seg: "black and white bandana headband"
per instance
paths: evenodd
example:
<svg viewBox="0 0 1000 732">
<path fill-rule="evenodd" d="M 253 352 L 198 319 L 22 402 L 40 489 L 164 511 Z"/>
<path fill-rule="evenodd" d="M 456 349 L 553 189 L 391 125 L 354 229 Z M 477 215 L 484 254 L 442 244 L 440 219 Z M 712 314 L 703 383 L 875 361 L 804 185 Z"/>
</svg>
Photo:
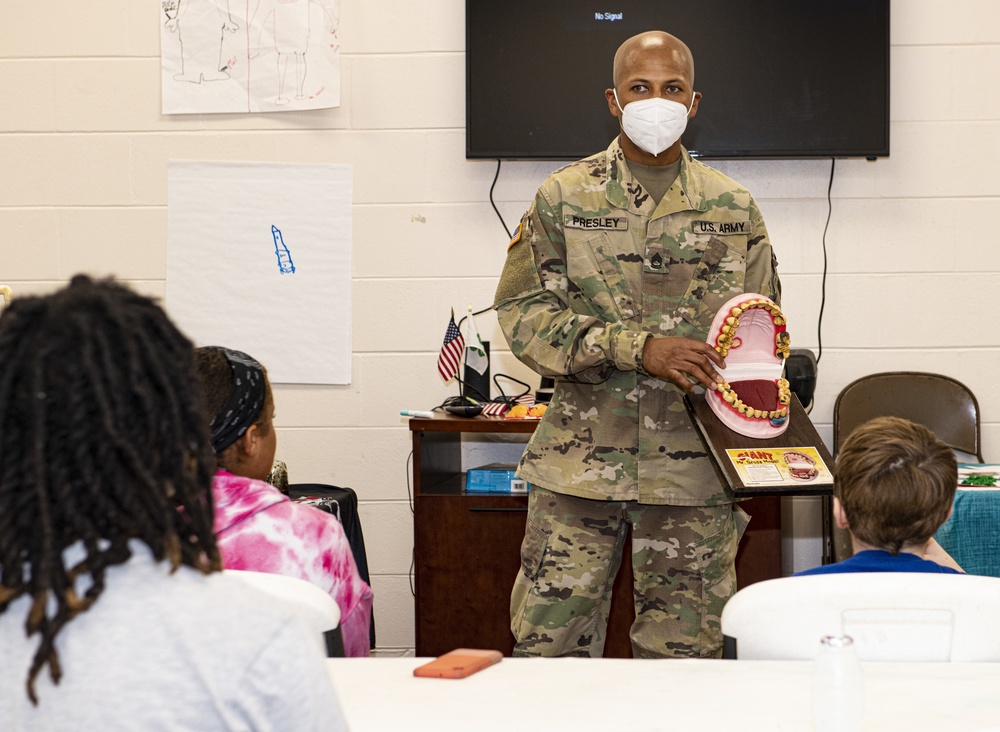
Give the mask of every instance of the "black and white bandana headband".
<svg viewBox="0 0 1000 732">
<path fill-rule="evenodd" d="M 265 396 L 265 382 L 263 369 L 259 363 L 247 354 L 239 351 L 222 348 L 233 374 L 233 387 L 223 406 L 213 419 L 211 425 L 211 438 L 213 450 L 218 454 L 242 436 L 250 426 L 258 420 L 263 407 Z"/>
</svg>

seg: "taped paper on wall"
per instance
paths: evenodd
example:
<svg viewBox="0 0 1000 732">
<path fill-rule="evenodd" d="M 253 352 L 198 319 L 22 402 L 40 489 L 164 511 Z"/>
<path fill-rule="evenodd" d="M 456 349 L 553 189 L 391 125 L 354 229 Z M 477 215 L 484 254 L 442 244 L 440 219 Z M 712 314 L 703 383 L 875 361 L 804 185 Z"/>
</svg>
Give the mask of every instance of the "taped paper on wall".
<svg viewBox="0 0 1000 732">
<path fill-rule="evenodd" d="M 168 167 L 168 235 L 166 307 L 171 317 L 197 345 L 219 345 L 245 351 L 263 363 L 274 383 L 347 384 L 351 382 L 351 268 L 352 166 L 243 163 L 171 162 Z"/>
<path fill-rule="evenodd" d="M 335 0 L 160 0 L 162 110 L 164 114 L 231 113 L 268 112 L 327 108 L 340 106 L 340 47 L 338 38 L 339 6 Z"/>
</svg>

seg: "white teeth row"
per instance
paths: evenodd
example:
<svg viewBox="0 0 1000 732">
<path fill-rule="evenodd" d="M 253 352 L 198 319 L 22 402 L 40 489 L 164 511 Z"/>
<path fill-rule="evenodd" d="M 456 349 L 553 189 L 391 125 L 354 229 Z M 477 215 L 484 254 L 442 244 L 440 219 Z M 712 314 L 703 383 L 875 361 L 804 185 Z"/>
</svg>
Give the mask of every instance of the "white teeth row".
<svg viewBox="0 0 1000 732">
<path fill-rule="evenodd" d="M 756 308 L 767 310 L 776 326 L 786 325 L 785 318 L 778 307 L 767 300 L 752 299 L 731 308 L 729 315 L 720 329 L 720 334 L 715 349 L 722 357 L 726 358 L 733 344 L 736 332 L 740 326 L 739 318 L 745 311 Z M 785 332 L 776 335 L 776 346 L 775 355 L 783 359 L 788 357 L 790 350 L 790 336 Z"/>
<path fill-rule="evenodd" d="M 772 419 L 787 416 L 791 393 L 788 381 L 782 378 L 777 380 L 779 408 L 770 411 L 752 408 L 745 404 L 727 382 L 714 386 L 724 400 L 728 403 L 740 414 L 748 418 L 759 419 Z"/>
</svg>

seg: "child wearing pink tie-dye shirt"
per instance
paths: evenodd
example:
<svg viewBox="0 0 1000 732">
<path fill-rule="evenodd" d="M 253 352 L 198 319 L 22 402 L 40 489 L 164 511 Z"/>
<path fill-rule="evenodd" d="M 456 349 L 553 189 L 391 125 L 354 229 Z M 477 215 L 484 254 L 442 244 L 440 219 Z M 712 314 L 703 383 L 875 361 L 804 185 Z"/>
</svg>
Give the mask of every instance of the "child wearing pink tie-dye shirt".
<svg viewBox="0 0 1000 732">
<path fill-rule="evenodd" d="M 347 538 L 339 521 L 333 516 L 313 507 L 295 503 L 268 483 L 232 474 L 222 470 L 217 473 L 213 482 L 213 494 L 215 506 L 214 527 L 225 567 L 287 575 L 307 580 L 327 591 L 336 601 L 341 611 L 341 627 L 347 656 L 367 656 L 369 652 L 369 627 L 373 592 L 359 575 Z"/>
<path fill-rule="evenodd" d="M 264 368 L 247 354 L 217 346 L 196 349 L 196 364 L 203 383 L 211 422 L 212 442 L 220 469 L 213 480 L 214 527 L 225 568 L 281 574 L 306 580 L 321 587 L 335 599 L 341 611 L 341 628 L 347 657 L 369 655 L 369 628 L 373 595 L 370 588 L 360 576 L 343 528 L 335 517 L 312 507 L 295 503 L 265 481 L 273 463 L 276 445 L 273 398 Z"/>
</svg>

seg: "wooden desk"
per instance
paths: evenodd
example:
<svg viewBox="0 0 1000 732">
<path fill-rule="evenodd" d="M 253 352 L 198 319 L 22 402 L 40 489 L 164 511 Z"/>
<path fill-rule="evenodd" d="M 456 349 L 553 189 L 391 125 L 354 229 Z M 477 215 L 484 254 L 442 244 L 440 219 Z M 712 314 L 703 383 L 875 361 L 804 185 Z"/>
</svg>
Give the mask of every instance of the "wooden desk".
<svg viewBox="0 0 1000 732">
<path fill-rule="evenodd" d="M 413 448 L 415 619 L 416 653 L 422 656 L 436 656 L 458 647 L 494 648 L 510 656 L 514 641 L 509 629 L 509 601 L 511 588 L 520 569 L 520 545 L 523 538 L 527 507 L 527 495 L 464 493 L 465 476 L 461 469 L 461 435 L 471 433 L 531 434 L 538 422 L 483 417 L 465 418 L 445 416 L 409 419 Z M 740 587 L 781 575 L 781 519 L 779 498 L 756 498 L 741 504 L 753 518 L 740 546 L 736 564 Z M 623 562 L 614 585 L 605 656 L 623 658 L 632 656 L 628 633 L 634 618 L 631 563 Z"/>
<path fill-rule="evenodd" d="M 506 659 L 462 681 L 412 677 L 412 670 L 429 658 L 332 658 L 326 663 L 351 732 L 380 732 L 403 729 L 436 732 L 506 732 L 526 729 L 583 732 L 614 730 L 739 730 L 743 732 L 800 732 L 813 729 L 811 704 L 812 662 L 758 661 L 580 659 Z M 869 732 L 984 732 L 997 729 L 1000 715 L 1000 663 L 864 663 L 865 729 Z"/>
</svg>

